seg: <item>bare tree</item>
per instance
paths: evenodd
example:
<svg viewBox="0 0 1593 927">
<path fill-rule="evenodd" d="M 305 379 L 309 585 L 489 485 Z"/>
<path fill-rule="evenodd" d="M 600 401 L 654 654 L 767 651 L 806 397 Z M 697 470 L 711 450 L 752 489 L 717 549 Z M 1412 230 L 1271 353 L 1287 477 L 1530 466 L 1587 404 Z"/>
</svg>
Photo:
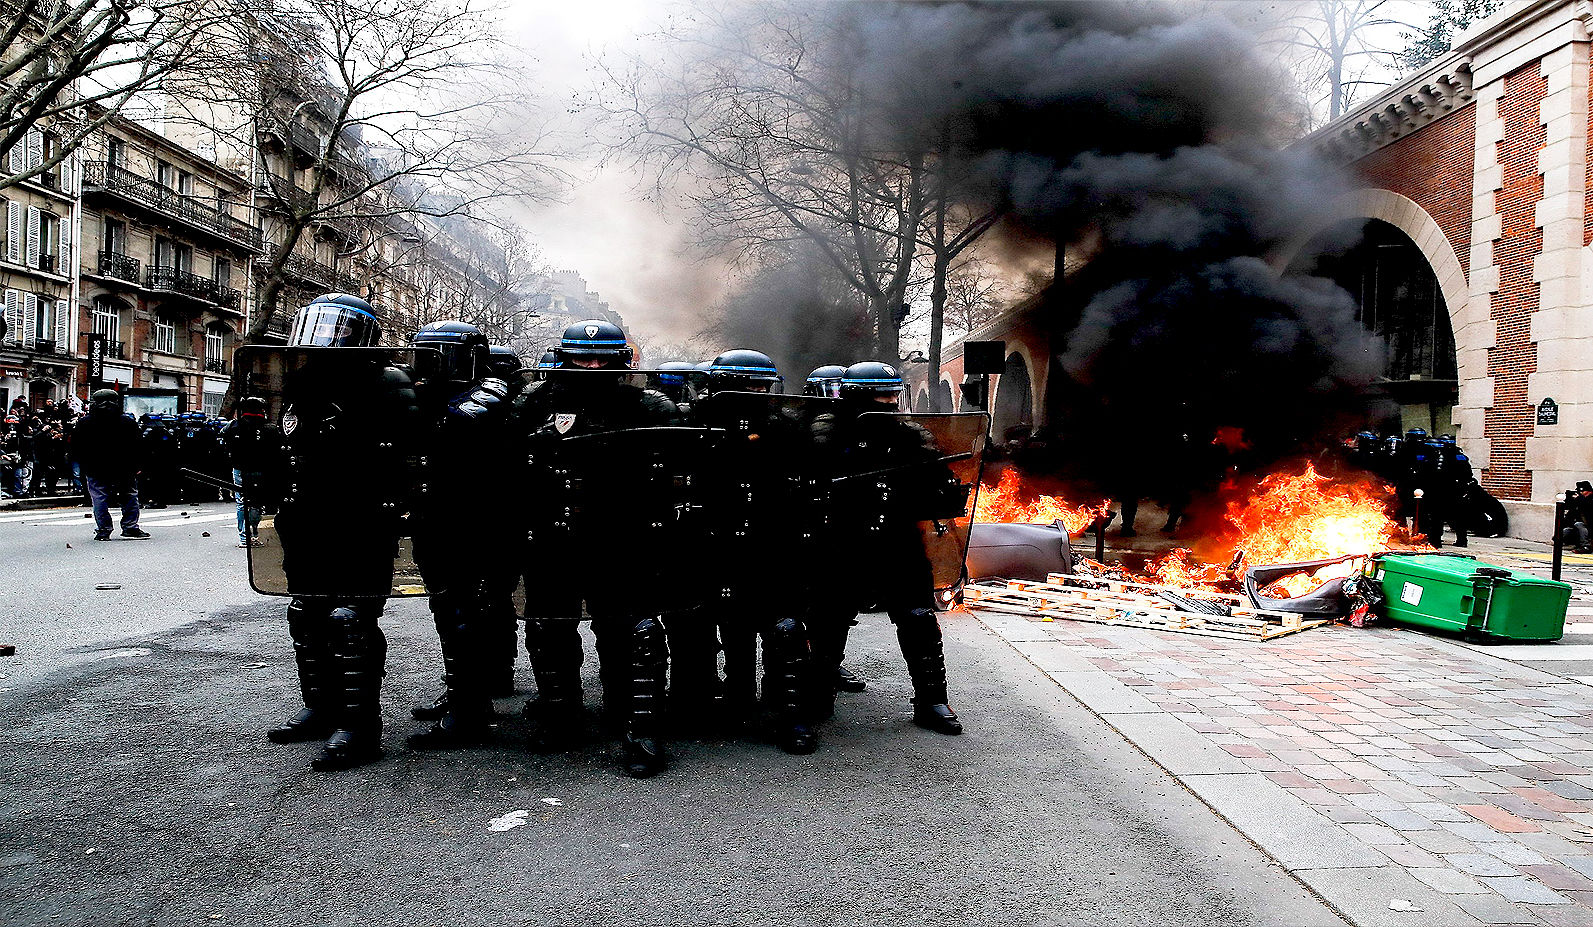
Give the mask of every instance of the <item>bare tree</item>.
<svg viewBox="0 0 1593 927">
<path fill-rule="evenodd" d="M 492 56 L 497 50 L 492 15 L 468 0 L 276 0 L 269 15 L 255 16 L 246 5 L 213 38 L 239 65 L 169 81 L 170 112 L 184 112 L 194 126 L 217 132 L 216 148 L 238 152 L 266 196 L 261 216 L 272 245 L 258 271 L 256 308 L 243 339 L 246 344 L 266 341 L 282 296 L 299 279 L 328 289 L 360 291 L 366 279 L 379 278 L 383 262 L 400 263 L 429 237 L 417 223 L 478 215 L 494 200 L 542 196 L 562 179 L 558 154 L 528 116 L 525 94 L 509 90 L 506 75 Z M 233 396 L 244 387 L 234 375 Z"/>
<path fill-rule="evenodd" d="M 1339 117 L 1352 105 L 1361 90 L 1369 86 L 1386 86 L 1396 63 L 1397 52 L 1387 44 L 1394 35 L 1394 28 L 1407 25 L 1394 15 L 1398 8 L 1397 0 L 1312 0 L 1290 8 L 1263 42 L 1282 48 L 1313 113 L 1325 110 L 1328 122 Z"/>
<path fill-rule="evenodd" d="M 964 262 L 952 270 L 947 279 L 947 293 L 945 305 L 945 327 L 964 336 L 998 317 L 1005 303 L 1003 284 L 987 262 L 976 258 Z"/>
<path fill-rule="evenodd" d="M 62 162 L 141 94 L 178 69 L 205 65 L 212 60 L 201 37 L 222 18 L 219 9 L 201 0 L 5 0 L 0 7 L 10 20 L 0 28 L 0 152 L 12 153 L 0 165 L 0 190 L 55 172 Z"/>
<path fill-rule="evenodd" d="M 683 194 L 694 204 L 703 241 L 724 246 L 754 260 L 770 260 L 801 246 L 826 262 L 869 306 L 875 346 L 881 357 L 900 358 L 899 335 L 926 203 L 923 190 L 925 151 L 888 150 L 870 142 L 871 88 L 857 76 L 857 42 L 845 17 L 824 6 L 768 4 L 754 6 L 702 8 L 688 25 L 674 27 L 663 36 L 664 53 L 601 63 L 606 84 L 594 106 L 617 132 L 614 150 L 651 174 L 658 195 Z"/>
</svg>

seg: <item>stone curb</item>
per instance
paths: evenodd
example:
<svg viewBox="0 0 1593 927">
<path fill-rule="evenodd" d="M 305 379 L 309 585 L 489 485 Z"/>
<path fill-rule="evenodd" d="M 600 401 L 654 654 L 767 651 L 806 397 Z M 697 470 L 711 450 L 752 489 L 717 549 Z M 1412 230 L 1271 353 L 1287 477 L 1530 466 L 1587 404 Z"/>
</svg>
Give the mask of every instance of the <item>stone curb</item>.
<svg viewBox="0 0 1593 927">
<path fill-rule="evenodd" d="M 1483 924 L 1449 897 L 1432 889 L 1259 772 L 1255 772 L 1200 734 L 1045 633 L 1038 623 L 1016 616 L 970 611 L 973 617 L 1028 660 L 1084 707 L 1110 727 L 1344 919 L 1358 927 L 1416 927 L 1422 925 Z M 1411 902 L 1420 912 L 1400 912 L 1388 908 L 1393 898 Z"/>
<path fill-rule="evenodd" d="M 82 506 L 87 500 L 82 496 L 60 496 L 17 498 L 9 498 L 0 500 L 0 511 L 13 511 Z"/>
</svg>

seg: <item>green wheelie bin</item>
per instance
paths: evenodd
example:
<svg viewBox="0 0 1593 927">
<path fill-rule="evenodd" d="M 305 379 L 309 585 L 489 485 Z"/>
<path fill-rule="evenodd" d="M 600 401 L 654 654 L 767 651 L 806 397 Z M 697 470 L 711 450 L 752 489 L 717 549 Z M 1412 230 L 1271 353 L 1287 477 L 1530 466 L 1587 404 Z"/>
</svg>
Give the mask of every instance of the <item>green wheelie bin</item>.
<svg viewBox="0 0 1593 927">
<path fill-rule="evenodd" d="M 1572 587 L 1567 583 L 1546 579 L 1529 573 L 1481 563 L 1468 555 L 1389 551 L 1372 556 L 1365 568 L 1365 574 L 1378 582 L 1385 598 L 1383 613 L 1390 620 L 1408 625 L 1465 633 L 1475 637 L 1517 641 L 1552 641 L 1562 638 Z"/>
</svg>

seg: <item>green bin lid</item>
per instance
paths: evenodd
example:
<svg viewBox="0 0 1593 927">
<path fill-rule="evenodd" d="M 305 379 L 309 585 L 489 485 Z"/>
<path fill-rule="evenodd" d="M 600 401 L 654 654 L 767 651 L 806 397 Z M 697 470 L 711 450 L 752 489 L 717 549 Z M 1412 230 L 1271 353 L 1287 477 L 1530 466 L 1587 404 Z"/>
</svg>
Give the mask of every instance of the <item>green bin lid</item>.
<svg viewBox="0 0 1593 927">
<path fill-rule="evenodd" d="M 1543 584 L 1561 586 L 1570 589 L 1569 584 L 1559 582 L 1528 572 L 1479 561 L 1472 557 L 1420 552 L 1385 552 L 1374 557 L 1379 568 L 1404 573 L 1411 573 L 1437 579 L 1457 579 L 1468 578 L 1477 572 L 1480 567 L 1508 572 L 1512 581 L 1523 584 Z"/>
</svg>

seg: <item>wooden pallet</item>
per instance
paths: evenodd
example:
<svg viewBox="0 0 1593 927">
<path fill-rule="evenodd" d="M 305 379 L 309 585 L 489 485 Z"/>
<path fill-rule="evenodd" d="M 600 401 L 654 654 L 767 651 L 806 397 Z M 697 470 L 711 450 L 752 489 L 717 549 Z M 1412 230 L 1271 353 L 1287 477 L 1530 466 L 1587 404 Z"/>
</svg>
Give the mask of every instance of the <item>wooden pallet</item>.
<svg viewBox="0 0 1593 927">
<path fill-rule="evenodd" d="M 1070 574 L 1051 574 L 1046 583 L 1013 580 L 1000 584 L 969 583 L 962 590 L 968 607 L 1050 620 L 1065 619 L 1230 639 L 1264 641 L 1327 624 L 1328 619 L 1314 619 L 1303 615 L 1256 608 L 1243 596 Z M 1223 604 L 1230 613 L 1218 616 L 1179 608 L 1177 604 L 1160 597 L 1166 591 L 1199 601 Z"/>
</svg>

